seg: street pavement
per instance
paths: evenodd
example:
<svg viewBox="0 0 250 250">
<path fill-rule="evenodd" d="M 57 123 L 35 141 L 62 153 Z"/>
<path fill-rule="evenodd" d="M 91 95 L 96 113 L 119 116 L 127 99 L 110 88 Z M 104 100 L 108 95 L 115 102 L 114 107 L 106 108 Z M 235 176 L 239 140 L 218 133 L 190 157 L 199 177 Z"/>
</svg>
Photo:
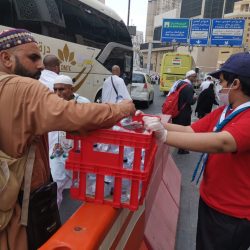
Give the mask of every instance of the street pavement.
<svg viewBox="0 0 250 250">
<path fill-rule="evenodd" d="M 182 175 L 181 193 L 180 210 L 177 232 L 176 243 L 176 250 L 194 250 L 195 248 L 196 227 L 197 219 L 197 211 L 199 195 L 198 194 L 198 187 L 190 182 L 192 176 L 193 170 L 198 160 L 200 153 L 190 152 L 190 154 L 182 155 L 178 155 L 176 149 L 172 148 L 171 150 L 173 158 Z M 65 189 L 64 194 L 64 199 L 61 205 L 60 212 L 61 218 L 63 223 L 75 212 L 82 202 L 78 201 L 75 201 L 70 198 L 69 191 Z M 161 113 L 161 107 L 166 97 L 159 91 L 159 85 L 154 85 L 155 92 L 154 101 L 152 105 L 148 109 L 144 109 L 140 104 L 136 104 L 137 108 L 143 110 L 143 112 L 153 114 Z M 196 118 L 192 116 L 192 121 L 196 120 Z M 161 249 L 164 250 L 169 250 L 167 249 Z"/>
</svg>

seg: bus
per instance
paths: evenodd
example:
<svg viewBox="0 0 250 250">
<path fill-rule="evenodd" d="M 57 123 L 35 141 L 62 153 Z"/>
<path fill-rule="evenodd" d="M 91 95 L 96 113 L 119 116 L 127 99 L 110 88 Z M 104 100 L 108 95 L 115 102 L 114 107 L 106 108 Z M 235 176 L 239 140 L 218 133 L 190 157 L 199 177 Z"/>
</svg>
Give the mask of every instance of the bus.
<svg viewBox="0 0 250 250">
<path fill-rule="evenodd" d="M 160 77 L 160 91 L 164 92 L 164 94 L 167 94 L 173 85 L 173 83 L 180 79 L 184 79 L 185 77 L 186 72 L 192 69 L 196 70 L 195 64 L 194 60 L 192 56 L 188 54 L 174 52 L 172 53 L 165 53 L 163 56 L 161 64 Z"/>
<path fill-rule="evenodd" d="M 75 82 L 74 87 L 75 91 L 81 95 L 90 99 L 91 101 L 100 102 L 103 82 L 111 73 L 111 69 L 113 65 L 120 65 L 122 76 L 126 76 L 125 82 L 131 84 L 133 64 L 133 54 L 131 38 L 126 26 L 122 20 L 113 10 L 96 0 L 1 0 L 0 5 L 0 31 L 10 27 L 27 29 L 32 32 L 38 43 L 42 57 L 51 54 L 56 55 L 60 61 L 61 74 L 66 74 L 73 78 Z"/>
</svg>

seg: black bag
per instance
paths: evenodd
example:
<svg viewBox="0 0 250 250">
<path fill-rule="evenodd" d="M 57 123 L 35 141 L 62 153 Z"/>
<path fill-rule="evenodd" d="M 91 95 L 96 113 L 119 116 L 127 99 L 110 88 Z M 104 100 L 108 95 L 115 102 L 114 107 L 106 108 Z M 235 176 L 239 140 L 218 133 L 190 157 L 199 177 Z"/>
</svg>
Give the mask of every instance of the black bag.
<svg viewBox="0 0 250 250">
<path fill-rule="evenodd" d="M 39 248 L 43 244 L 60 228 L 61 224 L 59 212 L 57 204 L 57 186 L 56 182 L 52 182 L 48 184 L 41 187 L 34 191 L 30 194 L 29 209 L 27 230 L 28 238 L 29 250 L 35 250 Z"/>
</svg>

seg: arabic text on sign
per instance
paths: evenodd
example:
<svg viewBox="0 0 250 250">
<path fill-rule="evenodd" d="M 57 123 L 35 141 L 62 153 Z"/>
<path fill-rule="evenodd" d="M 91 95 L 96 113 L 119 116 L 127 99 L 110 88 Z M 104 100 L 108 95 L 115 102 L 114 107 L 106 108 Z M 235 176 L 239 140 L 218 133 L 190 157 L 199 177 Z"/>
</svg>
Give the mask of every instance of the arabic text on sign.
<svg viewBox="0 0 250 250">
<path fill-rule="evenodd" d="M 242 36 L 243 34 L 243 30 L 241 29 L 236 29 L 238 30 L 232 29 L 213 29 L 213 34 L 211 35 L 218 36 Z"/>
<path fill-rule="evenodd" d="M 202 39 L 206 39 L 208 36 L 208 31 L 192 31 L 191 34 L 191 38 L 193 39 L 197 38 Z"/>
</svg>

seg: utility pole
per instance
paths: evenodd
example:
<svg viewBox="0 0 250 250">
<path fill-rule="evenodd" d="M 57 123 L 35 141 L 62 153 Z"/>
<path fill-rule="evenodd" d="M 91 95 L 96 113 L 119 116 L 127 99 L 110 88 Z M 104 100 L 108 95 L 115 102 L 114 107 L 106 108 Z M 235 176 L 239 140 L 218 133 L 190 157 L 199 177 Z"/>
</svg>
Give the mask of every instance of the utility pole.
<svg viewBox="0 0 250 250">
<path fill-rule="evenodd" d="M 129 25 L 130 11 L 130 0 L 128 0 L 128 10 L 127 23 L 127 28 Z"/>
<path fill-rule="evenodd" d="M 148 49 L 147 64 L 147 73 L 150 74 L 151 62 L 151 56 L 152 52 L 153 42 L 148 42 Z"/>
<path fill-rule="evenodd" d="M 223 4 L 222 17 L 224 20 L 225 10 L 226 0 L 224 0 Z"/>
</svg>

